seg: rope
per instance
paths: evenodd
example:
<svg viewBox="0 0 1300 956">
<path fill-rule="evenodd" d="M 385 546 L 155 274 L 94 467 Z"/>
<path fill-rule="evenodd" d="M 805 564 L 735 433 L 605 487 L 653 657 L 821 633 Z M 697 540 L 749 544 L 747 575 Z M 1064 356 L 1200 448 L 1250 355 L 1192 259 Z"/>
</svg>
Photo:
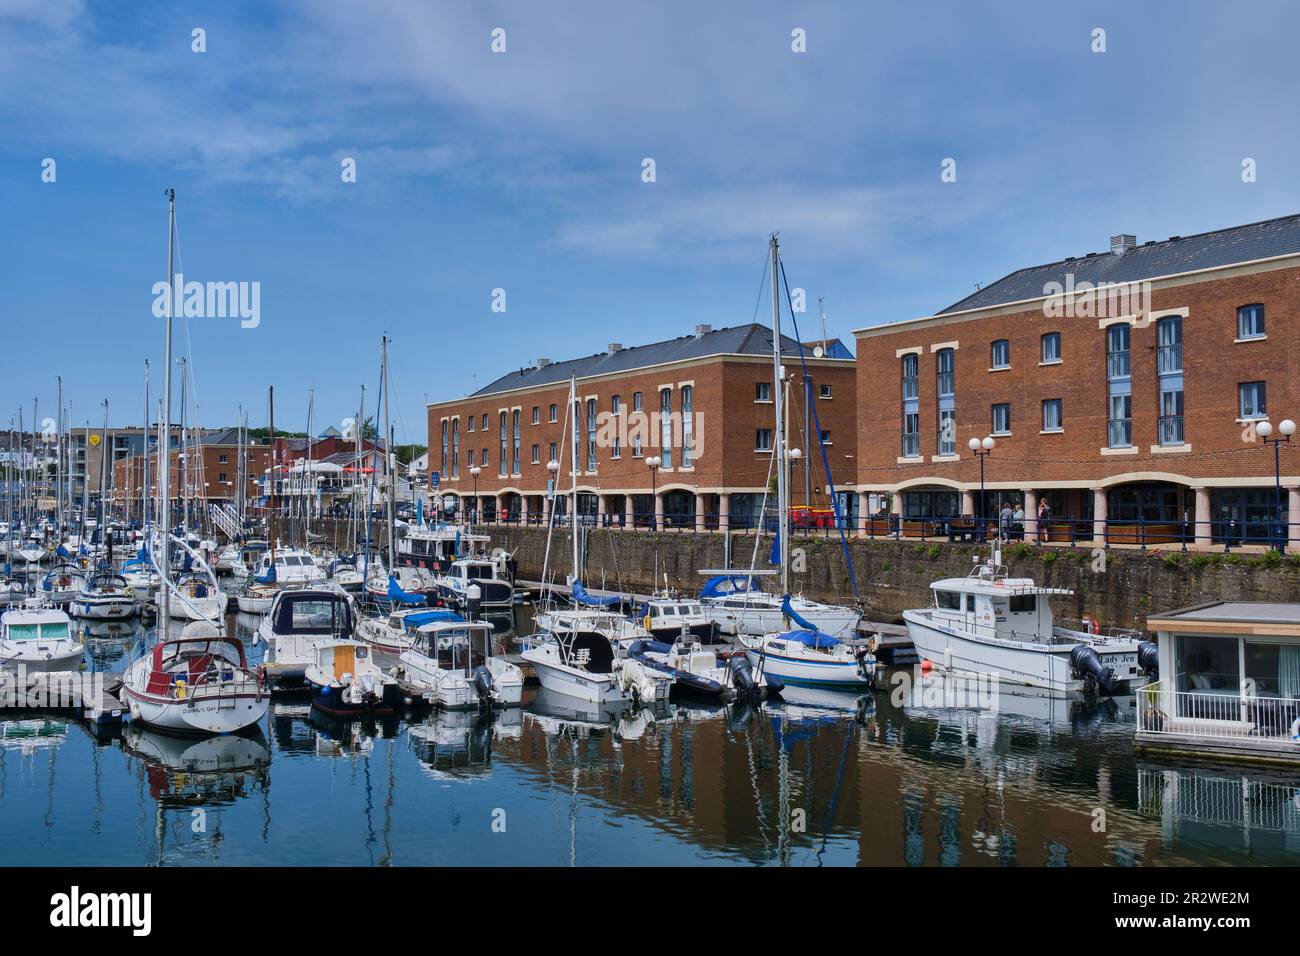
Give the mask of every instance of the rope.
<svg viewBox="0 0 1300 956">
<path fill-rule="evenodd" d="M 851 555 L 849 549 L 838 497 L 832 477 L 825 445 L 821 438 L 820 424 L 815 402 L 810 402 L 822 460 L 826 475 L 838 531 L 855 599 L 861 602 Z M 781 259 L 780 266 L 781 276 L 795 332 L 795 338 L 798 345 L 801 364 L 803 368 L 805 385 L 808 381 L 809 375 L 805 352 L 799 331 L 783 261 Z"/>
</svg>

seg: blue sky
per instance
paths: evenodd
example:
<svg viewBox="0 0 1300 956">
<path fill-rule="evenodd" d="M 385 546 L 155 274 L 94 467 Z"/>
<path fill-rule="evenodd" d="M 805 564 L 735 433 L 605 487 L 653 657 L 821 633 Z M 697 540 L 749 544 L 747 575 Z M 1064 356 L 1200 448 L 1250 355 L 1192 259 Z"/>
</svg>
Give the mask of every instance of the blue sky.
<svg viewBox="0 0 1300 956">
<path fill-rule="evenodd" d="M 541 355 L 563 358 L 753 318 L 769 230 L 780 230 L 790 282 L 807 290 L 813 312 L 801 317 L 806 336 L 816 328 L 815 299 L 824 296 L 830 333 L 929 314 L 1018 267 L 1104 249 L 1116 231 L 1156 240 L 1300 211 L 1295 41 L 1300 10 L 1292 3 L 830 3 L 391 0 L 179 3 L 0 0 L 0 298 L 6 341 L 0 368 L 0 427 L 36 394 L 49 411 L 59 373 L 78 425 L 108 396 L 114 424 L 140 421 L 143 359 L 161 365 L 161 323 L 151 315 L 153 283 L 165 277 L 167 185 L 176 184 L 182 269 L 188 279 L 261 283 L 261 326 L 245 330 L 233 319 L 193 319 L 177 326 L 178 349 L 191 357 L 203 423 L 233 423 L 240 402 L 263 424 L 267 385 L 276 385 L 278 427 L 305 428 L 308 389 L 314 389 L 320 427 L 353 413 L 362 383 L 376 391 L 380 334 L 393 336 L 394 416 L 401 440 L 424 440 L 423 402 L 455 397 Z M 356 158 L 357 182 L 340 181 L 342 158 Z M 491 52 L 491 30 L 506 29 L 506 53 Z M 791 52 L 792 29 L 806 30 L 807 53 Z M 941 162 L 956 159 L 957 182 L 940 182 Z M 657 182 L 641 182 L 642 158 L 655 159 Z M 207 52 L 191 52 L 192 29 L 206 30 Z M 1256 160 L 1258 181 L 1242 183 L 1241 161 Z M 492 289 L 506 289 L 506 313 L 491 311 Z M 44 158 L 57 160 L 57 181 L 41 182 Z M 1106 52 L 1091 52 L 1096 27 L 1106 30 Z"/>
</svg>

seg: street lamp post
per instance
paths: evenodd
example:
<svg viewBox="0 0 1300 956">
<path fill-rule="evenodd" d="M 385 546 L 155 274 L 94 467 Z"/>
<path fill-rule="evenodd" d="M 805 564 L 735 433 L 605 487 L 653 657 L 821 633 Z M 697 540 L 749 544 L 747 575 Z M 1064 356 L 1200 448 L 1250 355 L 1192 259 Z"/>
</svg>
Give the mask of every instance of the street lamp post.
<svg viewBox="0 0 1300 956">
<path fill-rule="evenodd" d="M 1274 450 L 1275 462 L 1276 511 L 1274 518 L 1274 536 L 1276 546 L 1279 552 L 1284 552 L 1289 535 L 1283 520 L 1282 490 L 1280 482 L 1280 448 L 1283 443 L 1290 443 L 1291 437 L 1296 429 L 1296 423 L 1289 419 L 1285 419 L 1277 425 L 1278 437 L 1272 437 L 1273 427 L 1267 420 L 1258 422 L 1255 426 L 1256 433 L 1263 439 L 1265 446 L 1272 445 Z"/>
<path fill-rule="evenodd" d="M 990 436 L 981 439 L 972 437 L 967 445 L 979 460 L 980 468 L 979 532 L 982 542 L 987 540 L 986 524 L 985 477 L 985 459 L 989 457 L 995 444 L 995 439 Z"/>
<path fill-rule="evenodd" d="M 476 465 L 469 468 L 470 474 L 473 480 L 473 507 L 470 511 L 470 525 L 472 529 L 477 512 L 478 504 L 477 486 L 478 478 L 481 473 L 481 468 Z"/>
<path fill-rule="evenodd" d="M 788 455 L 789 461 L 789 473 L 787 479 L 787 488 L 793 489 L 794 485 L 794 474 L 797 467 L 797 463 L 802 457 L 802 450 L 796 447 L 789 449 Z M 805 520 L 810 516 L 811 507 L 811 503 L 806 494 L 804 503 L 805 511 Z M 792 492 L 790 497 L 793 498 Z"/>
<path fill-rule="evenodd" d="M 548 516 L 548 525 L 554 525 L 554 509 L 556 498 L 556 486 L 560 465 L 557 460 L 552 459 L 546 463 L 546 468 L 550 476 L 548 483 L 548 495 L 547 502 L 549 510 Z"/>
<path fill-rule="evenodd" d="M 646 459 L 646 463 L 650 470 L 652 478 L 652 510 L 650 520 L 650 524 L 651 530 L 657 530 L 657 515 L 658 511 L 657 492 L 657 472 L 662 460 L 657 456 L 652 456 Z"/>
</svg>

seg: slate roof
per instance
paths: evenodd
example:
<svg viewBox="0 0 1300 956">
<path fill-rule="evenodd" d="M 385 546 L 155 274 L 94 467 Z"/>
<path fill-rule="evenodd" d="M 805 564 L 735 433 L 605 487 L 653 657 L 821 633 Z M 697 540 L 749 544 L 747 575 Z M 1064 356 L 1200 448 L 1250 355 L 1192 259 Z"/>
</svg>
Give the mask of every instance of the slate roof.
<svg viewBox="0 0 1300 956">
<path fill-rule="evenodd" d="M 1045 285 L 1053 282 L 1066 286 L 1066 276 L 1072 274 L 1074 284 L 1125 283 L 1292 254 L 1300 254 L 1300 213 L 1289 216 L 1188 236 L 1140 244 L 1119 256 L 1108 251 L 1017 270 L 944 309 L 937 315 L 990 307 L 1045 296 Z"/>
<path fill-rule="evenodd" d="M 475 392 L 472 396 L 482 396 L 511 390 L 566 382 L 573 373 L 579 378 L 629 371 L 650 366 L 725 354 L 759 355 L 770 356 L 773 349 L 771 329 L 761 324 L 747 324 L 733 327 L 716 329 L 699 335 L 691 334 L 668 340 L 564 361 L 557 361 L 547 366 L 523 368 L 506 374 Z M 798 358 L 799 345 L 796 339 L 782 335 L 782 353 Z M 805 352 L 811 358 L 810 349 Z"/>
</svg>

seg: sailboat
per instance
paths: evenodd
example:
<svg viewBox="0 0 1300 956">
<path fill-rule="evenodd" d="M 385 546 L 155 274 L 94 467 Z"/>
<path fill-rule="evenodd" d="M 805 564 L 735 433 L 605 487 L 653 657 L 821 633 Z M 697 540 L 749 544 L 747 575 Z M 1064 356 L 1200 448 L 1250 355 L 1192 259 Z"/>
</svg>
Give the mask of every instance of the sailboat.
<svg viewBox="0 0 1300 956">
<path fill-rule="evenodd" d="M 782 363 L 779 284 L 781 271 L 777 236 L 773 235 L 770 241 L 771 294 L 773 314 L 774 409 L 776 440 L 778 526 L 772 555 L 780 567 L 782 628 L 757 635 L 740 633 L 738 640 L 754 668 L 766 674 L 774 675 L 786 683 L 853 689 L 869 685 L 874 677 L 875 661 L 866 646 L 856 647 L 846 643 L 839 636 L 821 631 L 816 622 L 802 615 L 794 605 L 789 588 L 789 503 L 787 486 L 789 446 L 782 409 L 785 378 Z M 786 619 L 798 626 L 787 630 Z"/>
<path fill-rule="evenodd" d="M 621 637 L 647 636 L 645 632 L 616 612 L 574 606 L 573 610 L 549 610 L 538 615 L 539 631 L 531 638 L 521 656 L 533 666 L 543 689 L 596 704 L 624 701 L 649 702 L 667 700 L 673 681 L 672 676 L 622 655 Z M 566 415 L 571 429 L 571 447 L 576 463 L 577 425 L 573 411 L 576 400 L 576 378 L 571 377 Z M 582 593 L 579 577 L 579 530 L 576 525 L 571 528 L 573 539 L 573 577 L 575 597 Z M 570 495 L 570 514 L 577 514 L 577 467 L 573 471 Z M 617 603 L 621 598 L 589 598 L 594 606 Z M 554 511 L 552 507 L 546 554 L 549 558 L 550 535 L 554 526 Z M 562 465 L 562 454 L 555 473 Z"/>
</svg>

